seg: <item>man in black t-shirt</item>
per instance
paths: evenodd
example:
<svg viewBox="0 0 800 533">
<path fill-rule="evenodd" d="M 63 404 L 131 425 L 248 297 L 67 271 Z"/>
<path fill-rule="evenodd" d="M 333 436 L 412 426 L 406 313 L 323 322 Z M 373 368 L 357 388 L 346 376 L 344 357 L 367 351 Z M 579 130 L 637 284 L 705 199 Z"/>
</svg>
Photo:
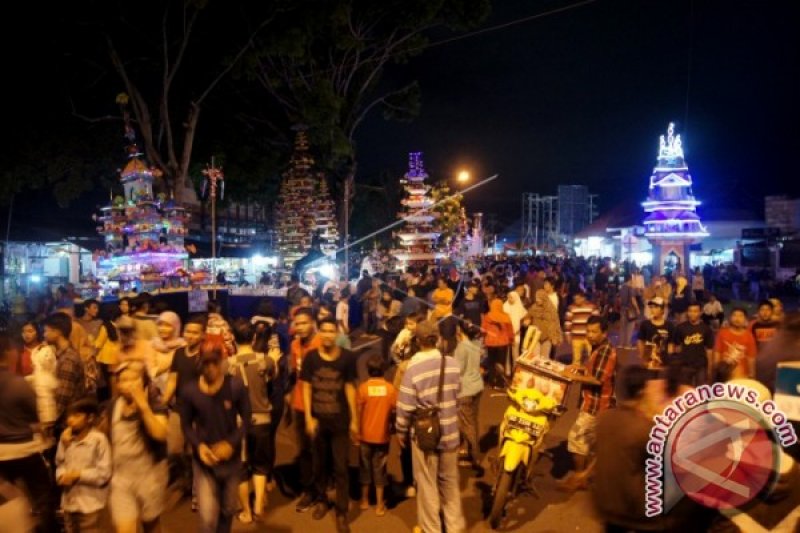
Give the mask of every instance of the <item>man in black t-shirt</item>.
<svg viewBox="0 0 800 533">
<path fill-rule="evenodd" d="M 683 370 L 682 375 L 682 383 L 696 387 L 707 383 L 711 375 L 712 351 L 714 344 L 713 332 L 701 319 L 701 307 L 699 303 L 691 302 L 687 311 L 687 321 L 680 324 L 676 327 L 672 342 L 672 352 L 676 355 Z"/>
<path fill-rule="evenodd" d="M 464 297 L 456 308 L 454 314 L 459 317 L 470 322 L 476 326 L 480 326 L 482 321 L 481 314 L 488 312 L 488 308 L 484 299 L 480 293 L 480 287 L 479 282 L 470 284 Z"/>
<path fill-rule="evenodd" d="M 168 418 L 167 449 L 170 457 L 173 480 L 177 482 L 174 488 L 187 491 L 191 485 L 192 475 L 191 452 L 185 444 L 185 439 L 182 431 L 179 411 L 181 406 L 182 395 L 187 385 L 198 382 L 201 372 L 199 357 L 200 349 L 205 339 L 206 323 L 205 318 L 201 315 L 190 316 L 184 326 L 183 337 L 187 345 L 177 349 L 174 353 L 167 384 L 162 400 L 164 405 L 169 405 L 173 398 L 175 399 L 175 410 L 171 411 Z M 193 492 L 193 508 L 197 507 Z"/>
<path fill-rule="evenodd" d="M 647 302 L 651 318 L 641 323 L 637 337 L 637 345 L 640 357 L 645 364 L 650 367 L 657 367 L 669 362 L 669 344 L 674 334 L 675 325 L 665 319 L 665 301 L 660 297 L 656 297 Z"/>
<path fill-rule="evenodd" d="M 167 384 L 163 397 L 164 404 L 168 404 L 174 397 L 179 403 L 182 389 L 189 383 L 196 382 L 200 375 L 200 366 L 197 356 L 205 338 L 206 322 L 202 315 L 197 315 L 189 318 L 184 326 L 183 337 L 186 342 L 186 346 L 177 349 L 174 353 Z"/>
<path fill-rule="evenodd" d="M 309 353 L 303 360 L 300 378 L 302 384 L 305 409 L 306 430 L 313 441 L 312 448 L 314 479 L 317 503 L 311 516 L 318 521 L 325 516 L 329 508 L 326 492 L 330 473 L 329 456 L 333 457 L 333 471 L 336 490 L 336 526 L 339 533 L 350 531 L 347 516 L 349 500 L 349 483 L 348 462 L 350 443 L 358 444 L 359 423 L 356 408 L 356 373 L 355 354 L 336 345 L 337 325 L 333 317 L 325 317 L 319 323 L 320 348 Z"/>
</svg>

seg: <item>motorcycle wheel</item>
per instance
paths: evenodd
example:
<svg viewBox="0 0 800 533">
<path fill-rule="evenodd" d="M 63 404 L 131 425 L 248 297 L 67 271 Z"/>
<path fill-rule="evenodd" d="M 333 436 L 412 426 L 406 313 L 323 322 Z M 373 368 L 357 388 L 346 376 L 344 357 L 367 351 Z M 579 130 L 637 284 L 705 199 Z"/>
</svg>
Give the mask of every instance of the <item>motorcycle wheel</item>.
<svg viewBox="0 0 800 533">
<path fill-rule="evenodd" d="M 488 518 L 489 526 L 494 530 L 498 528 L 503 515 L 509 492 L 512 484 L 514 473 L 503 470 L 500 475 L 494 495 L 491 509 Z"/>
</svg>

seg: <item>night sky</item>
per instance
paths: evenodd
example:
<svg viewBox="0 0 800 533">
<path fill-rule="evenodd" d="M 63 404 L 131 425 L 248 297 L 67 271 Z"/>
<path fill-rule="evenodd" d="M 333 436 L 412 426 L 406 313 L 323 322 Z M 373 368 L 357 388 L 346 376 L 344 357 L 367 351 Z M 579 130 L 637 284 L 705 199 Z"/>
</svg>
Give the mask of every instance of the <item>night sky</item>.
<svg viewBox="0 0 800 533">
<path fill-rule="evenodd" d="M 647 194 L 648 181 L 657 153 L 658 139 L 672 120 L 682 137 L 697 196 L 710 208 L 761 210 L 764 193 L 800 194 L 794 162 L 799 147 L 800 40 L 798 12 L 794 3 L 773 1 L 694 1 L 692 18 L 689 0 L 651 1 L 600 1 L 570 11 L 430 49 L 407 69 L 421 79 L 424 101 L 420 118 L 409 125 L 388 125 L 377 116 L 365 127 L 358 147 L 364 168 L 380 168 L 388 156 L 401 171 L 406 150 L 423 149 L 432 174 L 453 173 L 461 164 L 473 168 L 481 175 L 501 174 L 501 178 L 467 198 L 468 208 L 498 213 L 503 220 L 518 218 L 521 192 L 555 193 L 558 184 L 584 184 L 600 196 L 601 212 L 623 202 L 635 210 Z M 506 0 L 495 3 L 487 27 L 570 3 Z M 687 78 L 689 74 L 689 107 L 686 121 Z"/>
<path fill-rule="evenodd" d="M 428 169 L 434 178 L 452 177 L 459 168 L 468 167 L 476 178 L 500 173 L 500 179 L 466 197 L 468 210 L 497 214 L 502 226 L 519 218 L 521 192 L 555 193 L 558 184 L 584 184 L 600 196 L 601 212 L 624 204 L 637 211 L 645 195 L 660 136 L 672 120 L 683 141 L 697 196 L 705 202 L 699 214 L 715 219 L 732 210 L 749 210 L 759 214 L 764 194 L 800 195 L 795 162 L 799 150 L 800 96 L 800 11 L 794 1 L 599 0 L 571 10 L 431 48 L 402 67 L 392 67 L 386 76 L 400 80 L 419 79 L 422 91 L 421 116 L 407 124 L 384 121 L 376 112 L 358 132 L 359 181 L 389 169 L 399 177 L 404 172 L 408 151 L 424 150 Z M 34 45 L 44 37 L 33 35 L 5 51 L 15 59 L 10 64 L 14 118 L 23 120 L 29 107 L 60 109 L 47 115 L 54 121 L 68 120 L 64 100 L 56 97 L 61 81 L 48 76 L 47 47 Z M 496 0 L 485 28 L 575 3 L 566 1 Z M 66 220 L 89 220 L 94 196 L 88 195 L 69 210 L 51 213 Z M 30 194 L 20 205 L 45 205 L 53 200 Z M 440 32 L 431 41 L 453 37 L 452 33 Z"/>
</svg>

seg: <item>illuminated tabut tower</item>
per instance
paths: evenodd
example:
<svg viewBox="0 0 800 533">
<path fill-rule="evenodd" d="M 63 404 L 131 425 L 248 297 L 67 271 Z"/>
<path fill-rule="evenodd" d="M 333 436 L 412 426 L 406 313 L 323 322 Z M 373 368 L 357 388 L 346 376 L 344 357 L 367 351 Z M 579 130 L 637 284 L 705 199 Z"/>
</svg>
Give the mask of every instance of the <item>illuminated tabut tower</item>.
<svg viewBox="0 0 800 533">
<path fill-rule="evenodd" d="M 430 210 L 434 203 L 430 195 L 430 186 L 424 182 L 429 177 L 425 169 L 421 152 L 411 152 L 409 156 L 409 170 L 400 181 L 407 195 L 400 203 L 405 207 L 398 215 L 406 221 L 403 229 L 396 234 L 401 249 L 392 254 L 403 264 L 418 263 L 430 263 L 445 255 L 436 251 L 435 247 L 439 234 L 432 225 L 437 215 Z"/>
<path fill-rule="evenodd" d="M 160 175 L 159 169 L 147 165 L 139 148 L 126 109 L 124 109 L 128 162 L 119 173 L 124 195 L 112 198 L 111 204 L 101 208 L 101 215 L 94 218 L 100 223 L 97 229 L 105 240 L 105 252 L 98 261 L 98 276 L 107 280 L 139 285 L 140 290 L 149 290 L 161 287 L 166 279 L 184 268 L 188 255 L 184 248 L 184 238 L 187 232 L 188 214 L 184 207 L 162 194 L 155 196 L 153 191 L 154 179 Z"/>
<path fill-rule="evenodd" d="M 657 163 L 650 180 L 648 199 L 642 205 L 647 215 L 643 223 L 645 227 L 645 235 L 653 246 L 653 265 L 656 271 L 664 273 L 680 268 L 685 274 L 691 268 L 689 250 L 691 245 L 699 242 L 709 235 L 696 211 L 699 202 L 692 193 L 692 179 L 685 161 L 680 136 L 674 134 L 674 124 L 670 122 L 666 137 L 661 135 Z"/>
<path fill-rule="evenodd" d="M 339 238 L 334 202 L 331 197 L 324 174 L 314 170 L 315 162 L 309 151 L 309 143 L 305 132 L 301 129 L 296 133 L 294 149 L 288 169 L 284 174 L 275 213 L 275 225 L 278 235 L 280 252 L 286 266 L 291 266 L 299 259 L 305 256 L 311 248 L 316 233 L 319 237 L 321 251 L 327 255 L 335 254 Z"/>
</svg>

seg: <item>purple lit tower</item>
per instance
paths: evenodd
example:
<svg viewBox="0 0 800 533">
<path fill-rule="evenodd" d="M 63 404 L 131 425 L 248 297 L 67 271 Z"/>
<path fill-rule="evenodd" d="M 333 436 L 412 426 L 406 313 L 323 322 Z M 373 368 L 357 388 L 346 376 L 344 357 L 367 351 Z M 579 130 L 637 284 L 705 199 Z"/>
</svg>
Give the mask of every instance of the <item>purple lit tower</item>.
<svg viewBox="0 0 800 533">
<path fill-rule="evenodd" d="M 677 269 L 687 272 L 689 268 L 689 248 L 709 235 L 695 209 L 700 203 L 692 194 L 692 180 L 684 157 L 680 135 L 674 135 L 674 124 L 670 122 L 666 137 L 661 136 L 657 164 L 650 179 L 648 199 L 641 204 L 648 215 L 644 221 L 645 235 L 653 246 L 653 266 L 657 272 L 667 272 Z"/>
<path fill-rule="evenodd" d="M 396 234 L 401 248 L 392 254 L 404 265 L 432 263 L 446 255 L 434 249 L 440 234 L 432 226 L 437 215 L 431 210 L 435 202 L 430 195 L 430 186 L 424 182 L 429 177 L 425 169 L 421 152 L 410 152 L 409 157 L 409 170 L 400 181 L 406 193 L 405 199 L 401 200 L 404 210 L 397 215 L 405 220 L 404 228 Z"/>
<path fill-rule="evenodd" d="M 105 238 L 105 250 L 98 258 L 97 264 L 98 278 L 127 287 L 136 286 L 139 290 L 148 291 L 179 283 L 183 275 L 188 257 L 184 244 L 189 216 L 185 208 L 163 193 L 156 196 L 153 191 L 154 181 L 161 173 L 159 169 L 147 165 L 137 143 L 127 110 L 124 108 L 127 163 L 119 173 L 124 195 L 111 198 L 111 204 L 100 208 L 100 216 L 93 217 L 99 224 L 96 231 Z"/>
</svg>

